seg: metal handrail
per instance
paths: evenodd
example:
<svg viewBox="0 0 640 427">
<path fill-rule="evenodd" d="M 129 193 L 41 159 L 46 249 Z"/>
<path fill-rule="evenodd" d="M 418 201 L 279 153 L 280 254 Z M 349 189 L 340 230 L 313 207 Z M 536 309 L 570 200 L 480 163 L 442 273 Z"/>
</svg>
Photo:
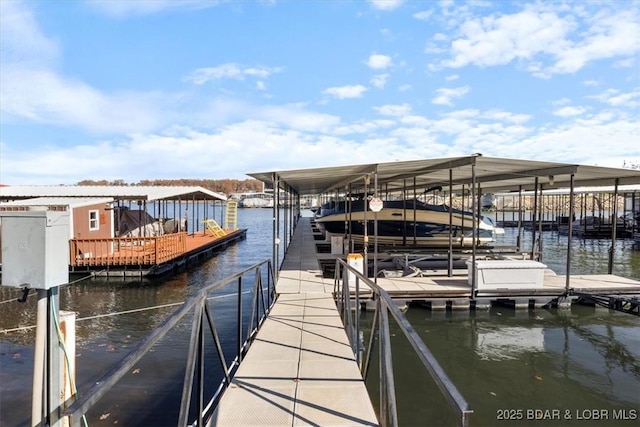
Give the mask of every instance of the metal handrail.
<svg viewBox="0 0 640 427">
<path fill-rule="evenodd" d="M 268 259 L 207 286 L 188 299 L 155 329 L 132 351 L 100 378 L 88 391 L 62 411 L 62 416 L 69 416 L 70 425 L 79 427 L 84 414 L 132 369 L 135 364 L 160 340 L 166 336 L 187 314 L 193 311 L 193 317 L 178 425 L 182 427 L 187 426 L 194 377 L 196 379 L 197 395 L 197 420 L 190 425 L 204 426 L 208 417 L 212 414 L 222 393 L 230 384 L 233 376 L 243 356 L 247 351 L 275 301 L 275 276 L 271 260 Z M 208 294 L 235 281 L 238 283 L 238 352 L 231 364 L 227 365 L 222 351 L 222 347 L 207 299 Z M 205 406 L 204 399 L 204 347 L 205 323 L 208 325 L 224 375 L 223 379 L 215 392 Z M 256 272 L 252 292 L 252 309 L 247 327 L 246 336 L 243 341 L 242 298 L 242 278 L 250 272 Z M 263 286 L 262 273 L 266 267 L 266 290 Z"/>
<path fill-rule="evenodd" d="M 374 336 L 376 331 L 376 318 L 378 325 L 380 360 L 380 421 L 382 425 L 398 426 L 389 327 L 389 312 L 391 314 L 421 361 L 436 383 L 442 393 L 457 414 L 459 426 L 467 427 L 473 410 L 449 378 L 427 346 L 386 291 L 365 276 L 359 271 L 342 259 L 337 259 L 334 278 L 334 291 L 354 354 L 360 364 L 363 377 L 367 378 Z M 360 302 L 360 282 L 365 284 L 371 289 L 376 305 L 371 335 L 364 360 L 361 359 L 359 314 Z M 349 274 L 355 277 L 355 290 L 351 290 L 349 282 Z M 355 299 L 355 310 L 351 309 L 352 292 Z"/>
</svg>

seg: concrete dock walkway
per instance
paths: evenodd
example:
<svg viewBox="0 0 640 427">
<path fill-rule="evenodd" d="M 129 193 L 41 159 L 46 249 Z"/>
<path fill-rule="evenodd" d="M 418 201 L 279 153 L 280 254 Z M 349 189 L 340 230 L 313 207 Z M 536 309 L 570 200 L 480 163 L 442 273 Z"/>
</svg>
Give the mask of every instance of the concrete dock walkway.
<svg viewBox="0 0 640 427">
<path fill-rule="evenodd" d="M 239 367 L 230 386 L 225 392 L 213 416 L 211 425 L 222 426 L 375 426 L 379 425 L 370 399 L 332 296 L 333 280 L 323 279 L 317 260 L 315 244 L 309 218 L 301 218 L 281 268 L 276 290 L 278 294 L 276 302 Z"/>
</svg>

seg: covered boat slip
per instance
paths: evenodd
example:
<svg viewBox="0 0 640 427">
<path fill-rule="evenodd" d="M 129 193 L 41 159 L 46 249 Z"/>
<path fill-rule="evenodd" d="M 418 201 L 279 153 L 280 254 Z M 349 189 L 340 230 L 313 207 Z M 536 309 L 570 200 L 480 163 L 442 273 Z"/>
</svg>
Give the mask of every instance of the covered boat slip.
<svg viewBox="0 0 640 427">
<path fill-rule="evenodd" d="M 455 196 L 469 201 L 464 210 L 471 211 L 479 219 L 482 205 L 482 194 L 511 193 L 519 197 L 526 191 L 532 191 L 534 199 L 532 208 L 535 227 L 530 227 L 532 248 L 523 248 L 520 236 L 514 249 L 518 253 L 528 252 L 531 260 L 536 260 L 540 251 L 539 224 L 543 212 L 540 197 L 543 191 L 554 189 L 567 189 L 569 196 L 568 216 L 572 217 L 576 211 L 576 198 L 574 192 L 577 187 L 594 186 L 612 186 L 614 198 L 618 197 L 619 186 L 640 184 L 640 170 L 613 168 L 552 162 L 490 157 L 476 154 L 470 156 L 317 168 L 250 173 L 249 175 L 288 192 L 293 199 L 315 195 L 320 203 L 341 198 L 346 195 L 361 194 L 379 205 L 378 199 L 399 199 L 415 198 L 434 188 L 441 188 L 440 198 L 450 207 Z M 379 249 L 384 250 L 382 239 L 378 240 L 376 233 L 376 215 L 370 211 L 363 221 L 368 222 L 367 232 L 371 227 L 373 232 L 364 235 L 364 246 L 356 249 L 364 253 L 365 263 L 370 253 L 377 254 Z M 476 219 L 469 252 L 473 263 L 483 248 L 476 242 L 480 236 Z M 454 239 L 450 237 L 448 245 L 442 245 L 438 252 L 452 259 L 457 250 Z M 343 236 L 347 247 L 342 252 L 351 252 L 355 249 L 348 231 Z M 406 249 L 417 250 L 416 239 L 407 238 Z M 569 242 L 567 250 L 567 271 L 570 271 L 571 246 Z M 612 217 L 618 217 L 617 204 L 613 204 Z M 569 222 L 569 240 L 573 235 L 573 228 Z M 274 216 L 278 217 L 282 214 L 275 209 Z M 607 272 L 612 273 L 612 259 Z M 569 288 L 569 281 L 567 277 L 564 288 Z M 454 275 L 450 266 L 447 276 Z M 411 214 L 405 216 L 407 222 L 411 219 Z M 345 215 L 345 223 L 348 219 L 348 211 Z"/>
</svg>

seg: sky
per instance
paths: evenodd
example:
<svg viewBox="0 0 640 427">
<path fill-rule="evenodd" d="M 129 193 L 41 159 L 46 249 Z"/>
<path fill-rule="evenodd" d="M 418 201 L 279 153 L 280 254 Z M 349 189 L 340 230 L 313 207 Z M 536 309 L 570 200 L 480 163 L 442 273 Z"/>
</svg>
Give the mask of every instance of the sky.
<svg viewBox="0 0 640 427">
<path fill-rule="evenodd" d="M 11 185 L 43 185 L 74 184 L 82 180 L 121 180 L 132 183 L 148 179 L 246 179 L 253 172 L 471 155 L 478 152 L 488 156 L 618 167 L 640 164 L 640 1 L 509 1 L 297 0 L 293 1 L 129 0 L 26 1 L 0 0 L 0 183 Z"/>
</svg>

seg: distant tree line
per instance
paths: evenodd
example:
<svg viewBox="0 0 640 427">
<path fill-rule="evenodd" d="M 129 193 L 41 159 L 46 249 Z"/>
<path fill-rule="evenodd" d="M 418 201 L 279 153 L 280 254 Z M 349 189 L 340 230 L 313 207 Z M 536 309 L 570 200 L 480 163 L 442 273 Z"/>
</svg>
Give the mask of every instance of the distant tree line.
<svg viewBox="0 0 640 427">
<path fill-rule="evenodd" d="M 77 185 L 82 186 L 200 186 L 209 190 L 221 193 L 228 194 L 244 192 L 257 192 L 262 191 L 263 187 L 262 181 L 251 179 L 240 180 L 234 179 L 223 179 L 219 180 L 203 179 L 178 179 L 142 180 L 136 183 L 128 183 L 121 179 L 111 181 L 105 180 L 83 180 L 78 182 Z"/>
</svg>

